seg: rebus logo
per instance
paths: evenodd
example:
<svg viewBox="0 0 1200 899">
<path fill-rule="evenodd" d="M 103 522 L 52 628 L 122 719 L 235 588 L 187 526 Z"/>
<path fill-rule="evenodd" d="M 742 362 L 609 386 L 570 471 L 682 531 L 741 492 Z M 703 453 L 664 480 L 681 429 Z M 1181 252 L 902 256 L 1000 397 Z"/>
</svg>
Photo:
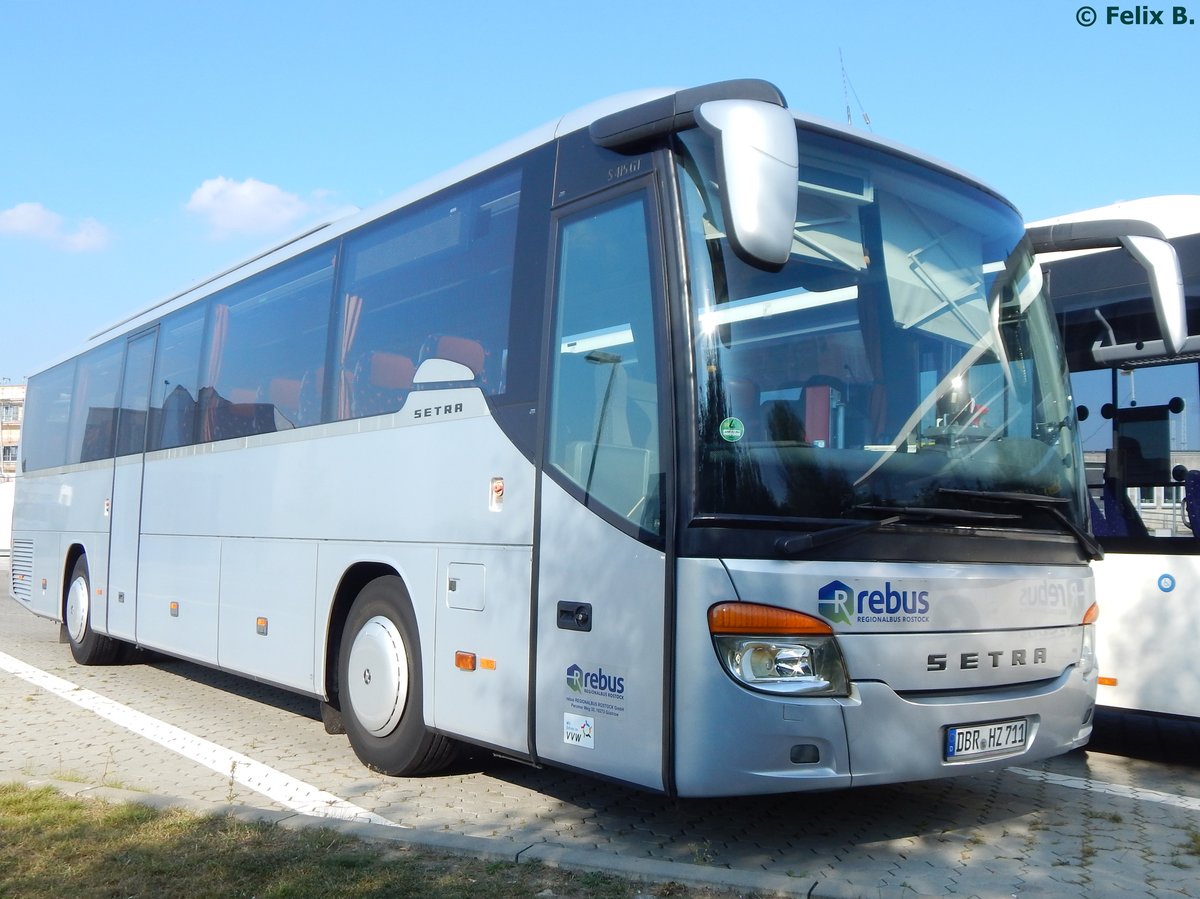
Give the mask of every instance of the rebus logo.
<svg viewBox="0 0 1200 899">
<path fill-rule="evenodd" d="M 896 589 L 890 581 L 885 581 L 881 588 L 861 590 L 857 592 L 847 584 L 839 580 L 835 580 L 818 589 L 818 610 L 821 615 L 832 622 L 850 625 L 857 623 L 927 623 L 931 604 L 929 590 Z"/>
<path fill-rule="evenodd" d="M 885 582 L 883 590 L 863 591 L 858 595 L 858 611 L 878 615 L 884 614 L 891 615 L 902 614 L 912 615 L 928 613 L 929 607 L 929 591 L 905 590 L 895 590 L 890 582 Z"/>
<path fill-rule="evenodd" d="M 607 674 L 600 667 L 596 672 L 584 671 L 578 664 L 574 664 L 566 670 L 568 687 L 575 693 L 588 693 L 623 694 L 625 690 L 624 678 Z"/>
<path fill-rule="evenodd" d="M 583 693 L 583 681 L 584 671 L 576 664 L 574 664 L 567 669 L 567 684 L 572 692 Z"/>
<path fill-rule="evenodd" d="M 853 604 L 853 590 L 845 583 L 836 580 L 821 587 L 818 592 L 818 608 L 820 613 L 830 621 L 843 623 L 848 625 L 852 623 Z"/>
</svg>

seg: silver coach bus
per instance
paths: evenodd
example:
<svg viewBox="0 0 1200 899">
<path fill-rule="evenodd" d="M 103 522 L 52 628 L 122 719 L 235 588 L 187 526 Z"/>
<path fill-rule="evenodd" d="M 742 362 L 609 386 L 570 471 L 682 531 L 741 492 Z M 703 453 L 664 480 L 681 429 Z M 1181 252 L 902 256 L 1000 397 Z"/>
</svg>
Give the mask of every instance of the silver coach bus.
<svg viewBox="0 0 1200 899">
<path fill-rule="evenodd" d="M 443 768 L 462 742 L 679 796 L 753 794 L 896 782 L 964 773 L 1054 756 L 1088 740 L 1096 685 L 1086 482 L 1063 354 L 1021 218 L 1003 198 L 952 168 L 865 134 L 795 115 L 770 83 L 738 81 L 616 99 L 581 110 L 363 214 L 328 225 L 143 311 L 30 380 L 14 525 L 12 596 L 32 612 L 62 621 L 76 661 L 100 665 L 139 645 L 309 694 L 370 768 L 406 776 Z"/>
</svg>

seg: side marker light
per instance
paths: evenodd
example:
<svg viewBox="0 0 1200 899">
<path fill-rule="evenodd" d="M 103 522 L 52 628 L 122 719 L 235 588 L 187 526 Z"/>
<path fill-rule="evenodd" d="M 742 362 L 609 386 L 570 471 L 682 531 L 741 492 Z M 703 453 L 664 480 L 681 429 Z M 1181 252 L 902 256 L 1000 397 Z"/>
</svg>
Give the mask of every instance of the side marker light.
<svg viewBox="0 0 1200 899">
<path fill-rule="evenodd" d="M 475 671 L 477 666 L 476 654 L 463 651 L 457 651 L 455 654 L 455 667 L 460 670 L 467 671 Z"/>
</svg>

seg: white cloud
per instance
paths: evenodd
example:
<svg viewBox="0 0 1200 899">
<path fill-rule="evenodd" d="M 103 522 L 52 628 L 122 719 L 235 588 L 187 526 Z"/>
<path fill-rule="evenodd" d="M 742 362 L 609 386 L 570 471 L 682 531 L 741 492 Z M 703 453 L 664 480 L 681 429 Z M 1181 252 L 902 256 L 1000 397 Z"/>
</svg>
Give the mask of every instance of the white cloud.
<svg viewBox="0 0 1200 899">
<path fill-rule="evenodd" d="M 26 202 L 0 211 L 0 235 L 22 236 L 44 241 L 72 252 L 80 252 L 102 249 L 109 244 L 109 231 L 94 219 L 86 219 L 73 229 L 68 226 L 62 216 L 36 202 Z"/>
<path fill-rule="evenodd" d="M 0 213 L 0 233 L 18 234 L 46 239 L 54 237 L 62 228 L 62 217 L 48 210 L 39 203 L 22 203 Z"/>
<path fill-rule="evenodd" d="M 109 243 L 109 235 L 107 229 L 94 219 L 89 218 L 82 221 L 76 231 L 65 236 L 64 245 L 74 251 L 85 251 L 101 249 Z"/>
<path fill-rule="evenodd" d="M 295 225 L 310 211 L 309 204 L 299 197 L 273 185 L 249 178 L 239 182 L 221 176 L 206 180 L 193 193 L 185 206 L 186 210 L 200 216 L 208 222 L 215 238 L 236 234 L 261 235 L 279 231 Z"/>
</svg>

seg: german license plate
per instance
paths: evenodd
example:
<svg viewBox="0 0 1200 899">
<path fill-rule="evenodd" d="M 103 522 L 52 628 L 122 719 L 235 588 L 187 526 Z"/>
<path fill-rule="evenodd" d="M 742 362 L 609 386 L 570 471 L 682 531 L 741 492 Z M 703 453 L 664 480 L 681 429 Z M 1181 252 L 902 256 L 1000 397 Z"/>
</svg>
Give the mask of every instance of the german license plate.
<svg viewBox="0 0 1200 899">
<path fill-rule="evenodd" d="M 1027 719 L 1016 719 L 985 724 L 947 727 L 945 747 L 945 756 L 946 760 L 986 755 L 1024 748 L 1027 739 L 1028 725 Z"/>
</svg>

